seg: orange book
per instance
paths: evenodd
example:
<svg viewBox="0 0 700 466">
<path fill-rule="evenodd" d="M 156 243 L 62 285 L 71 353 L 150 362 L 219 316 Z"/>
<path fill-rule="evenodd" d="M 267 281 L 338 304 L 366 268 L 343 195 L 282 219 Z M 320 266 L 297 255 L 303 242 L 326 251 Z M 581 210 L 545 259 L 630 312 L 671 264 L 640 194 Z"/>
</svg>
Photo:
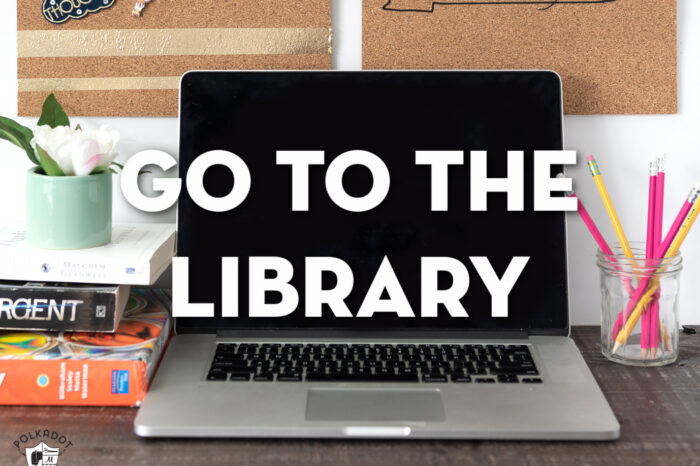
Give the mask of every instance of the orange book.
<svg viewBox="0 0 700 466">
<path fill-rule="evenodd" d="M 167 343 L 170 332 L 169 300 L 164 293 L 135 289 L 131 294 L 121 322 L 115 333 L 59 332 L 0 332 L 0 405 L 49 405 L 138 406 L 145 397 L 148 385 Z"/>
</svg>

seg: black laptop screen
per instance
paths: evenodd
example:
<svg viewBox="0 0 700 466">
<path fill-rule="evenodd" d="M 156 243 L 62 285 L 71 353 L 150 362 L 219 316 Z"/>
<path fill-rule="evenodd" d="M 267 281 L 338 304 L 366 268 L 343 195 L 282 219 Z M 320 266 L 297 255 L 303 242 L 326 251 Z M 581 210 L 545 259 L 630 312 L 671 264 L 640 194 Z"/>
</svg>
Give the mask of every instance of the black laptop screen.
<svg viewBox="0 0 700 466">
<path fill-rule="evenodd" d="M 213 213 L 196 205 L 183 188 L 178 210 L 178 255 L 189 257 L 189 301 L 215 303 L 216 318 L 181 318 L 178 323 L 179 330 L 244 328 L 421 329 L 522 329 L 537 333 L 563 332 L 568 326 L 564 212 L 536 212 L 533 208 L 533 151 L 562 149 L 560 78 L 549 72 L 192 72 L 183 77 L 181 89 L 180 176 L 184 179 L 194 158 L 208 151 L 223 150 L 235 153 L 246 163 L 251 175 L 250 193 L 239 207 L 227 212 Z M 327 166 L 339 155 L 352 150 L 365 150 L 380 157 L 392 176 L 387 196 L 377 207 L 366 212 L 348 212 L 334 203 L 325 188 Z M 248 317 L 248 268 L 250 257 L 281 256 L 293 265 L 294 275 L 290 282 L 300 295 L 297 310 L 284 317 Z M 311 257 L 331 257 L 343 260 L 351 268 L 355 283 L 345 302 L 354 317 L 337 317 L 325 306 L 320 318 L 305 316 L 305 259 Z M 421 317 L 421 257 L 451 257 L 463 262 L 469 273 L 469 289 L 461 301 L 469 317 L 452 317 L 442 305 L 435 317 Z M 488 177 L 507 177 L 507 150 L 521 150 L 525 152 L 524 211 L 508 212 L 505 193 L 488 193 L 488 211 L 470 211 L 470 151 L 487 151 Z M 387 258 L 416 317 L 402 317 L 388 311 L 366 318 L 355 317 L 384 258 Z M 492 317 L 492 298 L 471 258 L 485 256 L 499 278 L 515 257 L 530 257 L 508 296 L 508 317 Z M 416 164 L 416 151 L 464 151 L 464 165 L 450 166 L 448 173 L 448 211 L 431 211 L 431 167 Z M 308 211 L 292 211 L 292 167 L 277 164 L 277 151 L 324 150 L 326 163 L 309 167 Z M 221 318 L 221 257 L 239 257 L 239 317 Z M 203 182 L 210 196 L 223 196 L 229 193 L 235 181 L 230 169 L 217 164 L 206 171 Z M 348 169 L 341 181 L 347 194 L 360 197 L 370 191 L 372 178 L 366 168 L 354 166 Z M 440 289 L 451 287 L 450 274 L 437 274 Z M 335 287 L 333 274 L 323 275 L 324 287 Z M 281 298 L 273 291 L 265 297 L 270 303 Z"/>
</svg>

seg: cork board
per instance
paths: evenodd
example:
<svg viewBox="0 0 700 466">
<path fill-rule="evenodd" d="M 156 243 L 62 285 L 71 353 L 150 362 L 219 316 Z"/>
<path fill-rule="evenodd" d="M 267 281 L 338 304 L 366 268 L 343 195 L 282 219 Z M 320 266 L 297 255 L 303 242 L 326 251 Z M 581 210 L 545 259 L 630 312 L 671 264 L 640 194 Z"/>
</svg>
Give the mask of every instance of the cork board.
<svg viewBox="0 0 700 466">
<path fill-rule="evenodd" d="M 49 93 L 54 92 L 69 114 L 79 116 L 177 116 L 179 77 L 188 70 L 279 69 L 331 69 L 330 1 L 312 0 L 151 0 L 138 19 L 132 16 L 135 0 L 115 0 L 113 6 L 79 19 L 71 19 L 59 24 L 53 24 L 43 18 L 41 0 L 18 0 L 18 115 L 35 116 L 40 113 L 42 102 Z"/>
<path fill-rule="evenodd" d="M 565 112 L 571 114 L 664 114 L 677 112 L 676 0 L 581 0 L 577 1 L 493 0 L 489 1 L 363 0 L 363 67 L 367 69 L 553 69 L 561 75 L 564 89 Z"/>
</svg>

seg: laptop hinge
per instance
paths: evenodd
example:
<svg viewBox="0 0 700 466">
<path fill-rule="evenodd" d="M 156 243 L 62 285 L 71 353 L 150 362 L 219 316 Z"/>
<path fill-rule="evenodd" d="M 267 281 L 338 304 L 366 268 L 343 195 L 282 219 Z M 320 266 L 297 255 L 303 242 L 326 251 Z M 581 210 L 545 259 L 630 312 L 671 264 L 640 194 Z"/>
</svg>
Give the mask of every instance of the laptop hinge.
<svg viewBox="0 0 700 466">
<path fill-rule="evenodd" d="M 259 338 L 271 340 L 278 339 L 295 339 L 299 338 L 359 340 L 378 339 L 404 340 L 417 339 L 497 339 L 501 340 L 506 339 L 527 339 L 529 335 L 526 331 L 514 330 L 501 330 L 497 331 L 489 330 L 462 330 L 458 331 L 448 330 L 402 329 L 398 331 L 394 329 L 384 330 L 312 329 L 225 329 L 216 331 L 217 338 Z"/>
</svg>

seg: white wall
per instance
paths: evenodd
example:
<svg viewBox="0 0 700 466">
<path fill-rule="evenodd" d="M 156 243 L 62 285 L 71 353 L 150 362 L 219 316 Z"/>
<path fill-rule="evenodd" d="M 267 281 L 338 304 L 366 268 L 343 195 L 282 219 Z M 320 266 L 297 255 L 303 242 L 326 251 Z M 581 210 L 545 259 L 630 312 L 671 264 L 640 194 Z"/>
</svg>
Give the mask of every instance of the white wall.
<svg viewBox="0 0 700 466">
<path fill-rule="evenodd" d="M 629 240 L 643 240 L 645 236 L 646 196 L 648 161 L 653 154 L 663 151 L 669 155 L 668 164 L 665 219 L 667 228 L 693 183 L 700 179 L 700 28 L 690 26 L 700 24 L 700 1 L 679 0 L 678 46 L 680 114 L 669 116 L 640 115 L 636 116 L 565 116 L 565 132 L 566 148 L 578 150 L 581 163 L 569 172 L 574 178 L 575 188 L 608 240 L 612 242 L 615 238 L 593 183 L 583 161 L 586 154 L 595 153 Z M 572 323 L 577 324 L 599 324 L 598 274 L 594 262 L 595 246 L 581 221 L 572 214 L 569 225 Z M 117 118 L 91 118 L 82 120 L 95 125 L 109 124 L 122 133 L 121 160 L 142 149 L 155 148 L 177 154 L 177 119 Z M 361 0 L 333 0 L 334 53 L 333 64 L 336 69 L 361 69 Z M 24 178 L 21 171 L 31 166 L 22 152 L 7 144 L 0 145 L 0 219 L 23 222 L 24 214 Z M 0 19 L 0 114 L 11 117 L 16 116 L 16 2 L 5 0 L 9 3 Z M 685 263 L 682 279 L 681 320 L 685 323 L 699 323 L 700 319 L 700 227 L 695 227 L 683 249 Z M 174 221 L 174 213 L 170 211 L 156 216 L 140 213 L 128 205 L 119 191 L 115 190 L 115 221 Z M 23 124 L 32 125 L 34 120 L 26 120 Z"/>
</svg>

